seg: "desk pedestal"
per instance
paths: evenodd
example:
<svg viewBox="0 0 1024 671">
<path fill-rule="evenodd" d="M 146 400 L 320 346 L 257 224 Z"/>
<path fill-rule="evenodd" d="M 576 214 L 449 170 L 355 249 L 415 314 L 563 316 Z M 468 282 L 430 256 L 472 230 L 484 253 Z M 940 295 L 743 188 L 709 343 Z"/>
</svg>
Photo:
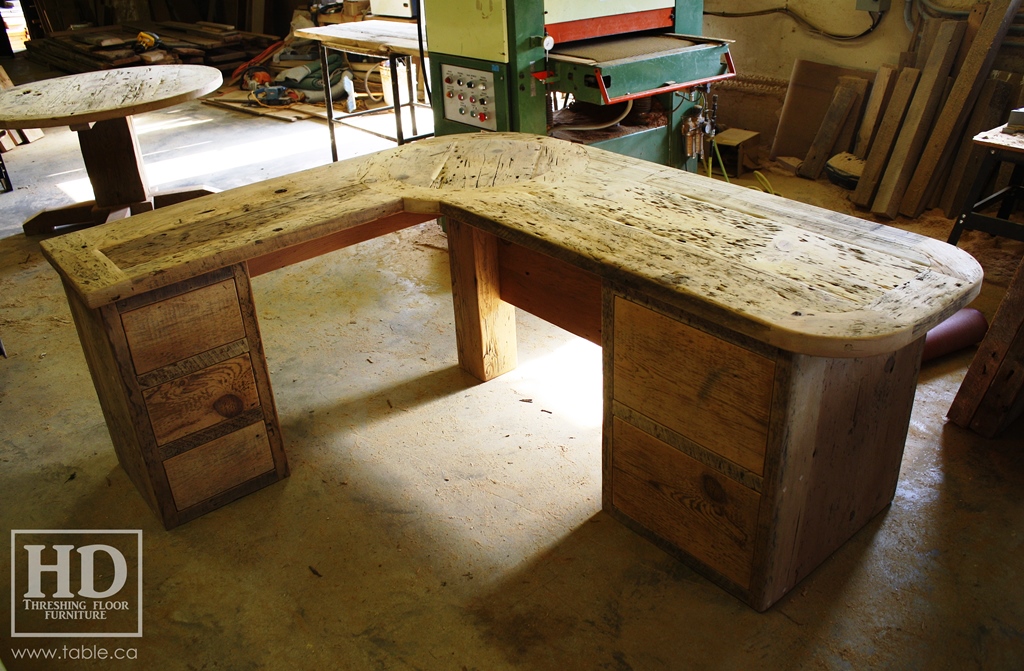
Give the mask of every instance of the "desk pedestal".
<svg viewBox="0 0 1024 671">
<path fill-rule="evenodd" d="M 521 248 L 448 218 L 460 365 L 480 379 L 487 380 L 515 366 L 515 330 L 509 315 L 513 303 L 581 336 L 596 333 L 604 351 L 603 509 L 759 611 L 771 606 L 890 503 L 894 496 L 913 403 L 924 338 L 890 354 L 859 358 L 812 357 L 780 350 L 675 307 L 659 303 L 635 288 L 614 285 L 562 261 Z"/>
<path fill-rule="evenodd" d="M 86 307 L 69 287 L 67 294 L 119 462 L 167 529 L 179 525 L 289 475 L 245 266 L 234 266 L 93 310 Z"/>
</svg>

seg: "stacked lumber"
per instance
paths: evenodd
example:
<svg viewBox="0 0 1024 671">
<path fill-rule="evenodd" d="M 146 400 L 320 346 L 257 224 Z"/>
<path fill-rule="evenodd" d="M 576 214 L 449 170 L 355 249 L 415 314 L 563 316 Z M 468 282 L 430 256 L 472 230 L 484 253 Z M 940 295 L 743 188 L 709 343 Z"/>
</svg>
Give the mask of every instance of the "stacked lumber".
<svg viewBox="0 0 1024 671">
<path fill-rule="evenodd" d="M 910 50 L 902 55 L 898 66 L 885 65 L 878 72 L 856 137 L 855 156 L 864 160 L 864 167 L 851 199 L 854 204 L 884 218 L 917 217 L 927 208 L 941 206 L 951 219 L 959 214 L 975 171 L 969 167 L 980 162 L 980 155 L 973 150 L 971 139 L 976 133 L 1003 124 L 1012 104 L 1021 99 L 1017 92 L 1020 76 L 992 70 L 996 55 L 1022 0 L 994 0 L 974 6 L 966 21 L 928 19 Z"/>
<path fill-rule="evenodd" d="M 262 52 L 279 38 L 237 30 L 232 26 L 207 22 L 187 23 L 172 21 L 155 22 L 135 21 L 121 24 L 54 33 L 47 38 L 29 40 L 26 44 L 29 59 L 74 73 L 137 65 L 172 64 L 177 63 L 210 65 L 228 73 Z M 152 32 L 160 37 L 160 46 L 138 54 L 134 48 L 139 32 Z"/>
</svg>

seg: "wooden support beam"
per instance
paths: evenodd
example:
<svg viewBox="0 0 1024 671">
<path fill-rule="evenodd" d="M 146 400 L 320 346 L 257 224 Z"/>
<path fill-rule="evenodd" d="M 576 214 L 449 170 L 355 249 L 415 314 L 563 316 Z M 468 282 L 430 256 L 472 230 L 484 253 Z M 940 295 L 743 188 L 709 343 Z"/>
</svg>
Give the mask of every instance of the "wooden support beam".
<svg viewBox="0 0 1024 671">
<path fill-rule="evenodd" d="M 452 286 L 459 363 L 462 368 L 481 381 L 487 381 L 515 368 L 517 364 L 515 308 L 500 298 L 500 283 L 497 238 L 476 228 L 447 218 Z"/>
<path fill-rule="evenodd" d="M 895 218 L 920 157 L 944 90 L 947 78 L 966 28 L 965 22 L 944 21 L 941 25 L 906 116 L 871 209 L 874 213 L 890 218 Z"/>
<path fill-rule="evenodd" d="M 967 54 L 949 97 L 936 120 L 935 125 L 921 154 L 916 169 L 903 197 L 899 212 L 905 216 L 918 217 L 924 209 L 931 191 L 937 186 L 932 182 L 936 174 L 941 174 L 941 165 L 950 160 L 956 148 L 956 143 L 967 121 L 1004 38 L 1023 0 L 995 0 L 986 14 Z"/>
</svg>

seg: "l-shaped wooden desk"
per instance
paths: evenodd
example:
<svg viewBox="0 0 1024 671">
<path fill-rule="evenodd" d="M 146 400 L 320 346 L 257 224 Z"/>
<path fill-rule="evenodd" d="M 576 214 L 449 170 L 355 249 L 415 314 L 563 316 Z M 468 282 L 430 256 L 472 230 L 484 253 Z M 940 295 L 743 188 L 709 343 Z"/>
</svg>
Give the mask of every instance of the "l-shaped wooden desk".
<svg viewBox="0 0 1024 671">
<path fill-rule="evenodd" d="M 251 276 L 444 215 L 448 228 L 459 364 L 484 381 L 516 366 L 514 304 L 604 347 L 603 505 L 606 510 L 759 610 L 766 609 L 893 500 L 913 401 L 925 332 L 974 298 L 983 274 L 973 257 L 946 243 L 657 165 L 554 139 L 512 133 L 440 137 L 202 198 L 42 242 L 45 255 L 61 275 L 119 461 L 166 527 L 173 527 L 286 476 L 288 469 L 249 282 Z"/>
</svg>

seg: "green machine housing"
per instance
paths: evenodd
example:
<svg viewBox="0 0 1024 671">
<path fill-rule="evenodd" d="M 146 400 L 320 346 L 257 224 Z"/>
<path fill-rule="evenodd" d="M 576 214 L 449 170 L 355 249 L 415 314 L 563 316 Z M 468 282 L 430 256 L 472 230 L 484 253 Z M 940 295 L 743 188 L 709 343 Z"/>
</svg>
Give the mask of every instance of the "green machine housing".
<svg viewBox="0 0 1024 671">
<path fill-rule="evenodd" d="M 512 131 L 551 135 L 671 166 L 694 170 L 702 142 L 694 140 L 708 111 L 696 104 L 712 82 L 735 75 L 727 40 L 701 37 L 704 0 L 424 0 L 424 18 L 429 48 L 435 130 L 436 135 L 485 131 Z M 647 111 L 642 122 L 614 124 L 634 106 Z M 572 114 L 555 108 L 567 94 L 574 102 Z M 583 112 L 596 115 L 597 122 L 587 121 Z"/>
</svg>

